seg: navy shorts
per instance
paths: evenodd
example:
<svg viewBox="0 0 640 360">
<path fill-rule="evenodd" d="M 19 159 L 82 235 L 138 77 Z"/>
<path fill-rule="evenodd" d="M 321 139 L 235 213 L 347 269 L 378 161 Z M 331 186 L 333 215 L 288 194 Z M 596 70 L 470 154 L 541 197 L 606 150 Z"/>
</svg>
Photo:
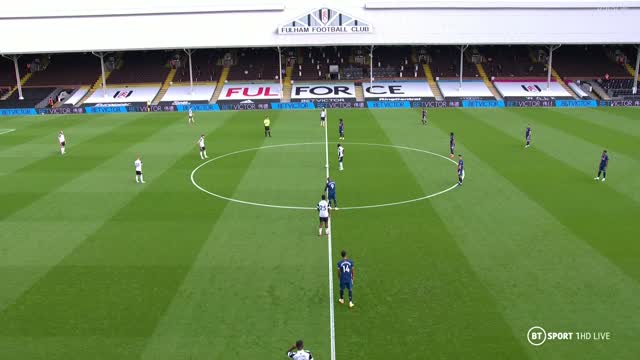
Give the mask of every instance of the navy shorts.
<svg viewBox="0 0 640 360">
<path fill-rule="evenodd" d="M 336 196 L 335 194 L 331 194 L 331 192 L 328 196 L 328 200 L 333 200 L 335 201 L 336 200 Z"/>
<path fill-rule="evenodd" d="M 63 147 L 67 146 L 66 145 L 66 142 L 64 141 L 59 144 Z"/>
<path fill-rule="evenodd" d="M 328 217 L 320 217 L 319 219 L 320 223 L 328 224 Z"/>
<path fill-rule="evenodd" d="M 206 147 L 200 147 L 200 151 L 205 151 L 206 149 Z"/>
<path fill-rule="evenodd" d="M 139 175 L 137 176 L 142 175 L 142 172 L 140 171 L 136 171 L 136 175 Z"/>
<path fill-rule="evenodd" d="M 599 170 L 602 171 L 606 171 L 606 166 L 601 166 L 603 165 L 599 166 Z"/>
<path fill-rule="evenodd" d="M 344 290 L 345 288 L 349 290 L 351 290 L 353 286 L 353 284 L 351 280 L 349 281 L 342 281 L 341 279 L 340 284 L 340 290 Z"/>
</svg>

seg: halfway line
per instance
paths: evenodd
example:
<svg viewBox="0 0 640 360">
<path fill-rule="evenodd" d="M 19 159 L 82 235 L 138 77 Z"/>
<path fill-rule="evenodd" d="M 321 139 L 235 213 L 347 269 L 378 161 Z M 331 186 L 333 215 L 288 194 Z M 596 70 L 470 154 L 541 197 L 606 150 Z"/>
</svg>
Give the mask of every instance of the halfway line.
<svg viewBox="0 0 640 360">
<path fill-rule="evenodd" d="M 330 348 L 331 360 L 336 360 L 335 341 L 335 329 L 334 306 L 333 268 L 332 261 L 332 235 L 333 231 L 331 227 L 331 216 L 329 216 L 327 228 L 329 229 L 329 234 L 327 235 L 328 241 L 328 264 L 329 286 L 329 295 L 330 299 L 329 303 L 330 311 Z M 330 166 L 329 162 L 328 137 L 328 115 L 325 118 L 325 144 L 326 178 L 329 178 Z"/>
</svg>

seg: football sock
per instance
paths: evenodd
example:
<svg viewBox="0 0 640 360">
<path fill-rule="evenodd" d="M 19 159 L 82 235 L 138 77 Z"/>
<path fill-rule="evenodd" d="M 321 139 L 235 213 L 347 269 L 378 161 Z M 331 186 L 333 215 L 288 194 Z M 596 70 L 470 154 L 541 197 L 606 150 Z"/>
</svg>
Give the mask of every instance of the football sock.
<svg viewBox="0 0 640 360">
<path fill-rule="evenodd" d="M 140 175 L 140 181 L 143 182 L 144 182 L 143 175 Z"/>
<path fill-rule="evenodd" d="M 342 288 L 340 291 L 340 299 L 343 299 L 344 297 L 344 291 Z"/>
<path fill-rule="evenodd" d="M 322 228 L 319 228 L 319 235 L 322 235 Z"/>
<path fill-rule="evenodd" d="M 353 290 L 349 289 L 349 301 L 352 302 L 352 297 L 353 293 L 352 295 L 352 291 Z"/>
</svg>

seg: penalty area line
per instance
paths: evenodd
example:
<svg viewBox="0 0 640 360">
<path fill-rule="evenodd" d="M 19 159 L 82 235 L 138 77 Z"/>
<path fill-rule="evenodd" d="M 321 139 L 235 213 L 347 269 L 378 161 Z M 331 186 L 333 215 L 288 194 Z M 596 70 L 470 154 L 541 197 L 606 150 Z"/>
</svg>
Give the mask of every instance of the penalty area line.
<svg viewBox="0 0 640 360">
<path fill-rule="evenodd" d="M 16 130 L 17 129 L 0 129 L 0 135 L 6 134 L 12 132 Z"/>
</svg>

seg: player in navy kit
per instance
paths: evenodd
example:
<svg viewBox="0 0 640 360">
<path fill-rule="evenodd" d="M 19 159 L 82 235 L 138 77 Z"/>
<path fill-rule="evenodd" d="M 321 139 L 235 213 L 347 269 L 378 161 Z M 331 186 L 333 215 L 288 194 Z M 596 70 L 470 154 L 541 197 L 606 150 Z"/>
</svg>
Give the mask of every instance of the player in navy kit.
<svg viewBox="0 0 640 360">
<path fill-rule="evenodd" d="M 465 176 L 464 167 L 464 162 L 460 153 L 458 156 L 459 157 L 458 164 L 457 172 L 458 176 L 458 186 L 462 186 L 463 181 Z"/>
<path fill-rule="evenodd" d="M 600 161 L 599 168 L 597 175 L 594 179 L 599 181 L 601 174 L 602 176 L 603 183 L 606 179 L 606 169 L 608 165 L 609 158 L 607 152 L 607 150 L 603 150 Z"/>
<path fill-rule="evenodd" d="M 422 111 L 422 123 L 423 125 L 427 125 L 427 113 L 426 108 L 423 108 Z"/>
<path fill-rule="evenodd" d="M 334 210 L 338 210 L 337 206 L 336 193 L 336 185 L 334 181 L 332 181 L 328 176 L 327 181 L 327 182 L 325 186 L 325 192 L 328 193 L 328 201 L 330 207 L 331 205 Z M 333 199 L 333 204 L 332 202 Z"/>
<path fill-rule="evenodd" d="M 452 131 L 450 134 L 450 158 L 453 159 L 455 151 L 455 139 L 454 134 Z"/>
<path fill-rule="evenodd" d="M 340 118 L 339 121 L 339 138 L 340 140 L 344 140 L 344 123 L 342 118 Z"/>
<path fill-rule="evenodd" d="M 341 254 L 342 258 L 337 264 L 338 268 L 338 275 L 340 279 L 340 295 L 339 302 L 344 305 L 344 289 L 347 288 L 349 296 L 349 306 L 350 308 L 354 307 L 353 298 L 353 294 L 352 287 L 353 289 L 354 271 L 354 265 L 353 261 L 347 258 L 347 254 L 345 250 L 342 250 Z"/>
<path fill-rule="evenodd" d="M 531 140 L 531 135 L 532 131 L 530 126 L 527 126 L 525 133 L 525 135 L 526 143 L 525 148 L 527 148 L 530 146 Z"/>
</svg>

